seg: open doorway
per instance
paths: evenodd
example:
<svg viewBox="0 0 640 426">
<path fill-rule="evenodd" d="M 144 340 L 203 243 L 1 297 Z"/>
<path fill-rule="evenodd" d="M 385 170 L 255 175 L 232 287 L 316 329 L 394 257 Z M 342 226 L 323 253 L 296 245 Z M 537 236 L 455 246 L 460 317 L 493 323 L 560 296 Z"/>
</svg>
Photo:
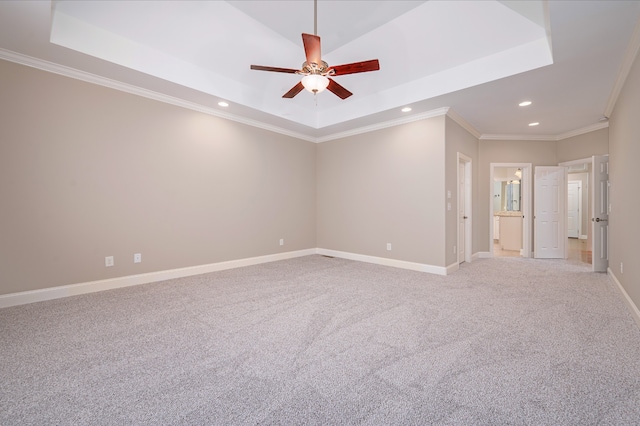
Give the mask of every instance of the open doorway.
<svg viewBox="0 0 640 426">
<path fill-rule="evenodd" d="M 531 257 L 531 252 L 531 217 L 530 213 L 531 199 L 531 163 L 491 163 L 490 176 L 491 185 L 490 226 L 491 255 L 497 257 Z"/>
<path fill-rule="evenodd" d="M 591 194 L 591 189 L 590 185 L 592 170 L 592 158 L 562 163 L 560 165 L 567 167 L 567 259 L 581 262 L 587 264 L 592 264 L 593 241 L 592 230 L 590 219 L 593 215 L 592 211 Z"/>
</svg>

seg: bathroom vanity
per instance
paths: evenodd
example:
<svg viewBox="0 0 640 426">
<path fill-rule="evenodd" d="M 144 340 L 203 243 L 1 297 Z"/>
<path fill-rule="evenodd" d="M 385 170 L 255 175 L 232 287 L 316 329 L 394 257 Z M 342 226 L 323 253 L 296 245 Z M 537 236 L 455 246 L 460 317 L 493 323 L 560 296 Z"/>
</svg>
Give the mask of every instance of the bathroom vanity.
<svg viewBox="0 0 640 426">
<path fill-rule="evenodd" d="M 497 236 L 501 249 L 506 250 L 522 250 L 523 220 L 522 212 L 517 211 L 499 211 L 494 213 L 494 220 L 499 221 L 499 231 Z"/>
</svg>

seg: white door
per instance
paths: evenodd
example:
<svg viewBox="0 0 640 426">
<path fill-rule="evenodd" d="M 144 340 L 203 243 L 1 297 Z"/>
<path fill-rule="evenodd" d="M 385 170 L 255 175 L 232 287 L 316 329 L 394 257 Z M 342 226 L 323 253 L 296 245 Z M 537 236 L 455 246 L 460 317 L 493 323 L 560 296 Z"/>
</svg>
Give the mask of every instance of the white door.
<svg viewBox="0 0 640 426">
<path fill-rule="evenodd" d="M 567 206 L 568 214 L 567 218 L 568 232 L 568 238 L 579 238 L 581 231 L 581 226 L 580 204 L 581 199 L 580 195 L 582 182 L 578 181 L 570 181 L 568 184 L 568 201 Z"/>
<path fill-rule="evenodd" d="M 608 265 L 608 241 L 609 185 L 609 167 L 608 156 L 593 156 L 593 163 L 592 184 L 593 192 L 593 215 L 592 220 L 593 250 L 592 263 L 593 271 L 600 272 L 606 272 Z"/>
<path fill-rule="evenodd" d="M 465 203 L 466 195 L 465 168 L 465 164 L 463 161 L 459 161 L 459 175 L 458 180 L 459 184 L 458 193 L 459 226 L 458 235 L 459 239 L 458 244 L 458 263 L 461 263 L 465 261 L 466 238 L 466 228 L 465 224 L 467 219 Z"/>
<path fill-rule="evenodd" d="M 534 197 L 535 211 L 534 218 L 535 238 L 534 245 L 536 258 L 566 258 L 566 201 L 567 197 L 566 168 L 554 166 L 536 166 L 535 170 Z"/>
</svg>

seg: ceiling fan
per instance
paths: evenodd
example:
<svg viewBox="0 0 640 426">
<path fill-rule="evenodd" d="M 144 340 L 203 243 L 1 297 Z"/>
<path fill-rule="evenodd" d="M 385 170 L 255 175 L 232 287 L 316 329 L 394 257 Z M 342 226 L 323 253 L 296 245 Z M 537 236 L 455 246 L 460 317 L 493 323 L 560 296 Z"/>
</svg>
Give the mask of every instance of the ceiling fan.
<svg viewBox="0 0 640 426">
<path fill-rule="evenodd" d="M 342 99 L 348 98 L 352 93 L 329 77 L 380 70 L 378 59 L 371 60 L 335 66 L 329 66 L 321 57 L 321 43 L 320 38 L 317 34 L 317 0 L 314 0 L 314 35 L 303 33 L 302 37 L 306 58 L 300 70 L 256 65 L 251 65 L 251 70 L 258 70 L 274 72 L 298 74 L 304 76 L 300 82 L 283 95 L 283 98 L 293 98 L 305 88 L 315 94 L 327 89 Z"/>
</svg>

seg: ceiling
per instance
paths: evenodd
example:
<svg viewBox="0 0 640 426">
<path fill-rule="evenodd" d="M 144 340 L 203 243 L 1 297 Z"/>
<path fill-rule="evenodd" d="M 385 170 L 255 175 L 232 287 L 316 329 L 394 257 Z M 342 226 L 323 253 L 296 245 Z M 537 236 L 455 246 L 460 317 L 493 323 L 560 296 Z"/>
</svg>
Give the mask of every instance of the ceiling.
<svg viewBox="0 0 640 426">
<path fill-rule="evenodd" d="M 605 127 L 615 89 L 631 51 L 637 50 L 640 1 L 432 1 L 317 1 L 317 33 L 322 39 L 322 58 L 332 66 L 379 58 L 380 71 L 333 77 L 336 81 L 355 94 L 343 101 L 328 91 L 314 95 L 304 91 L 291 100 L 281 96 L 300 80 L 300 75 L 249 70 L 251 64 L 299 69 L 305 58 L 300 33 L 314 33 L 314 4 L 313 0 L 283 1 L 0 1 L 0 58 L 6 59 L 183 106 L 317 142 L 448 112 L 480 138 L 555 139 L 586 129 Z M 528 107 L 517 106 L 523 99 L 534 102 Z M 229 107 L 218 107 L 218 101 L 227 101 Z M 410 112 L 400 112 L 406 106 L 413 108 Z"/>
</svg>

